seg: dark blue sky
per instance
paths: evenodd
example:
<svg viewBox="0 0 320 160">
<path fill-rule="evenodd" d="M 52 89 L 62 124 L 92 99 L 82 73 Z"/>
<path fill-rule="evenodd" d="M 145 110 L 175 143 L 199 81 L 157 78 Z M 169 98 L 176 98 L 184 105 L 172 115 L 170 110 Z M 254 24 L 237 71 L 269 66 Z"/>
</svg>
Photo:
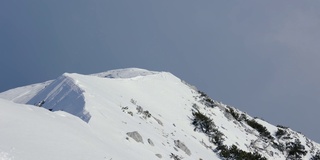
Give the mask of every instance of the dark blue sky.
<svg viewBox="0 0 320 160">
<path fill-rule="evenodd" d="M 274 124 L 285 125 L 303 133 L 315 141 L 320 142 L 320 131 L 318 127 L 320 120 L 319 112 L 320 78 L 319 74 L 320 62 L 320 44 L 320 1 L 303 1 L 297 0 L 285 1 L 280 0 L 256 1 L 252 0 L 236 1 L 219 1 L 205 0 L 201 1 L 187 0 L 164 0 L 158 1 L 136 0 L 103 0 L 91 1 L 85 0 L 53 1 L 31 0 L 25 1 L 12 0 L 8 1 L 0 1 L 0 70 L 2 74 L 0 81 L 0 92 L 12 88 L 53 79 L 66 72 L 74 72 L 86 74 L 121 68 L 136 67 L 159 71 L 167 71 L 196 86 L 214 99 L 236 107 L 254 116 L 260 117 Z"/>
</svg>

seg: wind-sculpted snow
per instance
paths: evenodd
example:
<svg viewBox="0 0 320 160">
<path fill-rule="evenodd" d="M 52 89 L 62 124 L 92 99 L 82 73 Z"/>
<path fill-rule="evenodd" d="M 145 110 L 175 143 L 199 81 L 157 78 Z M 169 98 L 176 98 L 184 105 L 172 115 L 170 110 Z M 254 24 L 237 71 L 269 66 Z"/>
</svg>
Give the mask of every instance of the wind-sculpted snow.
<svg viewBox="0 0 320 160">
<path fill-rule="evenodd" d="M 42 149 L 41 158 L 33 158 L 32 154 L 36 155 L 41 148 L 54 147 L 65 149 L 65 159 L 106 159 L 110 160 L 127 159 L 137 160 L 144 159 L 172 159 L 195 160 L 227 159 L 228 153 L 233 152 L 228 156 L 236 154 L 243 156 L 264 157 L 268 159 L 286 159 L 300 156 L 304 159 L 309 159 L 320 150 L 320 146 L 302 135 L 287 128 L 276 127 L 260 119 L 252 117 L 234 108 L 213 100 L 204 93 L 199 91 L 168 72 L 156 72 L 139 69 L 131 68 L 111 71 L 92 75 L 70 74 L 62 75 L 34 96 L 28 103 L 32 105 L 18 105 L 11 110 L 1 107 L 0 113 L 11 117 L 0 117 L 0 130 L 5 126 L 6 132 L 0 132 L 0 140 L 8 138 L 5 144 L 0 143 L 0 153 L 8 157 L 24 157 L 16 159 L 41 159 L 47 154 L 52 154 L 50 150 Z M 82 155 L 86 157 L 96 153 L 95 149 L 81 150 L 83 143 L 99 147 L 97 154 L 91 158 L 78 158 Z M 19 146 L 23 144 L 29 144 L 37 140 L 37 136 L 42 136 L 41 143 L 36 143 L 36 150 Z M 54 145 L 52 141 L 57 140 L 54 132 L 59 132 L 58 137 L 69 143 L 69 149 L 61 143 Z M 289 155 L 295 146 L 306 148 L 297 154 Z M 14 121 L 20 117 L 30 119 L 26 122 Z M 78 155 L 74 155 L 72 148 L 78 145 Z M 73 135 L 77 138 L 81 137 L 84 141 L 74 142 Z M 57 153 L 52 159 L 62 159 Z M 38 132 L 34 137 L 31 131 Z M 17 133 L 21 133 L 22 138 L 13 139 L 21 135 Z M 59 137 L 65 133 L 67 137 Z M 0 106 L 9 102 L 3 102 Z M 18 116 L 13 116 L 14 112 Z M 20 154 L 30 152 L 29 154 Z M 256 151 L 259 155 L 254 154 Z"/>
<path fill-rule="evenodd" d="M 85 102 L 83 94 L 83 90 L 80 89 L 72 78 L 69 77 L 69 74 L 64 74 L 54 81 L 48 86 L 37 94 L 37 95 L 27 102 L 29 104 L 37 105 L 42 102 L 43 102 L 42 107 L 49 109 L 53 111 L 65 111 L 76 116 L 77 116 L 86 122 L 87 122 L 91 119 L 90 113 L 85 110 Z"/>
</svg>

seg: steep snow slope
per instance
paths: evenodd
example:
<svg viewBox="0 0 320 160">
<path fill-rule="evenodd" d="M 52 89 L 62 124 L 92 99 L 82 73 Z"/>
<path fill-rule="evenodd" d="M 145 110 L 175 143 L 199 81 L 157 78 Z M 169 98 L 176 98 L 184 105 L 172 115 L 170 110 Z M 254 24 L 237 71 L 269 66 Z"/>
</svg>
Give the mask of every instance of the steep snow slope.
<svg viewBox="0 0 320 160">
<path fill-rule="evenodd" d="M 41 105 L 42 105 L 41 102 L 45 104 L 46 108 L 51 110 L 54 111 L 59 111 L 57 110 L 65 111 L 79 117 L 83 120 L 87 122 L 88 122 L 91 117 L 89 113 L 84 109 L 85 105 L 85 101 L 83 93 L 84 92 L 75 82 L 75 80 L 68 76 L 70 74 L 65 73 L 54 81 L 44 89 L 39 92 L 38 94 L 27 102 L 28 104 Z"/>
<path fill-rule="evenodd" d="M 93 139 L 98 139 L 98 144 L 106 152 L 96 156 L 104 155 L 108 159 L 169 159 L 176 156 L 191 160 L 200 159 L 220 159 L 221 149 L 221 144 L 231 147 L 233 145 L 246 152 L 256 152 L 269 159 L 286 159 L 290 150 L 290 145 L 298 140 L 307 152 L 302 159 L 310 159 L 320 148 L 318 144 L 295 132 L 288 128 L 278 128 L 260 119 L 256 119 L 234 108 L 215 101 L 185 83 L 170 73 L 164 72 L 155 72 L 139 69 L 131 68 L 127 69 L 115 70 L 93 75 L 85 75 L 65 73 L 55 80 L 29 100 L 28 104 L 37 105 L 41 104 L 43 108 L 49 109 L 55 112 L 50 112 L 34 106 L 18 106 L 22 108 L 30 108 L 37 111 L 33 114 L 40 114 L 44 112 L 49 116 L 59 117 L 63 113 L 71 118 L 63 121 L 52 119 L 54 122 L 47 123 L 64 123 L 72 129 L 79 129 L 79 125 L 70 125 L 76 121 L 84 127 L 84 133 L 93 133 L 86 135 Z M 200 113 L 212 120 L 211 126 L 214 132 L 205 132 L 193 125 L 196 113 Z M 220 139 L 222 143 L 214 143 L 214 135 L 221 135 Z M 95 151 L 87 151 L 82 153 L 89 155 Z M 41 134 L 48 135 L 46 130 L 42 130 Z M 1 137 L 9 136 L 0 133 Z M 280 137 L 278 130 L 282 131 Z M 49 134 L 48 139 L 54 135 Z M 8 144 L 2 146 L 8 148 Z M 9 153 L 8 149 L 3 153 Z M 16 123 L 12 124 L 18 128 Z M 36 152 L 25 149 L 29 152 Z M 87 141 L 85 136 L 83 141 Z M 26 129 L 22 126 L 21 130 Z M 22 149 L 18 151 L 26 151 Z"/>
</svg>

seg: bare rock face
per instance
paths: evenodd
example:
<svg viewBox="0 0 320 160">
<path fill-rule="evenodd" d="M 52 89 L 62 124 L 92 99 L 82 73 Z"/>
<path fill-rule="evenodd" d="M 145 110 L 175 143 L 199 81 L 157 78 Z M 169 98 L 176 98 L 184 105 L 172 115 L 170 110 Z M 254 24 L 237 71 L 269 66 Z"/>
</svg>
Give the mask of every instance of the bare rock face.
<svg viewBox="0 0 320 160">
<path fill-rule="evenodd" d="M 156 154 L 157 157 L 161 159 L 162 157 L 162 155 L 160 154 Z"/>
<path fill-rule="evenodd" d="M 159 125 L 163 126 L 162 120 L 161 122 L 159 119 L 158 119 L 154 117 L 153 117 L 157 122 Z"/>
<path fill-rule="evenodd" d="M 152 140 L 150 139 L 148 139 L 148 143 L 152 146 L 154 146 L 154 144 Z"/>
<path fill-rule="evenodd" d="M 142 136 L 136 131 L 132 131 L 134 132 L 129 132 L 126 134 L 137 142 L 139 143 L 139 142 L 143 143 L 143 139 Z"/>
<path fill-rule="evenodd" d="M 188 155 L 190 156 L 191 154 L 191 152 L 184 143 L 179 140 L 175 140 L 174 142 L 175 146 L 183 151 Z"/>
</svg>

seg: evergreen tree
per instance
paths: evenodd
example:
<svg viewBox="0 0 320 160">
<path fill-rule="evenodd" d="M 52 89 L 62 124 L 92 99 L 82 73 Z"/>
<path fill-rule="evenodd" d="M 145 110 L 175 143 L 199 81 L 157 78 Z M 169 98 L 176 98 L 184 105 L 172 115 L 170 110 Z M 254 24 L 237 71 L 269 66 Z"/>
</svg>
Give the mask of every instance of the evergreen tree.
<svg viewBox="0 0 320 160">
<path fill-rule="evenodd" d="M 302 158 L 302 154 L 303 156 L 307 154 L 307 151 L 305 151 L 305 148 L 297 138 L 295 141 L 296 142 L 290 142 L 286 143 L 286 148 L 288 151 L 288 157 L 287 157 L 288 159 L 299 160 Z"/>
</svg>

